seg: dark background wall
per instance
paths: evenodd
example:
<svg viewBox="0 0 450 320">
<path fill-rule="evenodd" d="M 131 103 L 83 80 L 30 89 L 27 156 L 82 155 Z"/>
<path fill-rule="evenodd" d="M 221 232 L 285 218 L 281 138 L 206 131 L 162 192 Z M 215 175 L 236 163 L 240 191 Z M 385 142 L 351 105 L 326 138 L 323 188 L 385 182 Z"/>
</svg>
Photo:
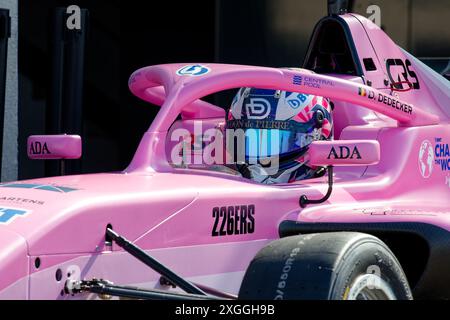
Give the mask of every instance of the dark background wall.
<svg viewBox="0 0 450 320">
<path fill-rule="evenodd" d="M 109 171 L 121 170 L 128 164 L 143 133 L 148 127 L 157 109 L 135 98 L 128 92 L 127 79 L 133 71 L 144 66 L 172 62 L 217 62 L 272 66 L 301 66 L 311 32 L 316 22 L 326 14 L 326 1 L 272 0 L 147 1 L 127 0 L 62 1 L 58 0 L 19 0 L 19 179 L 40 177 L 45 174 L 43 163 L 26 159 L 26 139 L 28 135 L 46 133 L 46 112 L 49 103 L 51 59 L 50 54 L 51 24 L 51 13 L 55 7 L 75 4 L 90 11 L 89 33 L 86 49 L 83 125 L 84 152 L 81 168 L 81 172 Z M 450 57 L 450 0 L 382 0 L 376 1 L 354 0 L 353 5 L 354 11 L 367 16 L 366 9 L 369 4 L 380 5 L 382 26 L 389 35 L 400 45 L 417 56 Z"/>
<path fill-rule="evenodd" d="M 51 26 L 50 22 L 53 8 L 75 4 L 89 9 L 90 22 L 86 48 L 85 83 L 83 117 L 84 132 L 82 171 L 86 172 L 119 170 L 124 168 L 131 158 L 140 138 L 151 122 L 158 109 L 136 99 L 129 93 L 127 85 L 129 75 L 138 68 L 148 65 L 178 61 L 214 61 L 214 1 L 198 2 L 198 6 L 181 2 L 174 5 L 172 1 L 160 2 L 155 7 L 144 1 L 113 1 L 109 0 L 79 1 L 24 0 L 19 2 L 20 27 L 19 50 L 20 92 L 19 115 L 20 130 L 19 137 L 19 178 L 37 177 L 44 175 L 44 162 L 27 160 L 26 153 L 26 137 L 31 134 L 44 134 L 46 129 L 45 114 L 49 101 L 51 59 L 50 52 Z M 202 14 L 202 19 L 191 19 L 188 14 L 192 11 Z"/>
</svg>

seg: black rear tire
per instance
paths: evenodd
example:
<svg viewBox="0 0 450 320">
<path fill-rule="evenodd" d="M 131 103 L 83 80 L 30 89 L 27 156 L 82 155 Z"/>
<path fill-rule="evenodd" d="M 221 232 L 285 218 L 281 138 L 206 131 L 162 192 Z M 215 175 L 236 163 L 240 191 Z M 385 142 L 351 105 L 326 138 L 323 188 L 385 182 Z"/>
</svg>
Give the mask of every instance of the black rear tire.
<svg viewBox="0 0 450 320">
<path fill-rule="evenodd" d="M 353 232 L 338 232 L 317 234 L 292 236 L 274 241 L 260 251 L 251 262 L 242 282 L 238 298 L 251 300 L 258 299 L 270 300 L 275 299 L 328 300 L 366 299 L 385 300 L 393 299 L 404 300 L 413 299 L 405 274 L 395 256 L 381 240 L 371 235 Z"/>
</svg>

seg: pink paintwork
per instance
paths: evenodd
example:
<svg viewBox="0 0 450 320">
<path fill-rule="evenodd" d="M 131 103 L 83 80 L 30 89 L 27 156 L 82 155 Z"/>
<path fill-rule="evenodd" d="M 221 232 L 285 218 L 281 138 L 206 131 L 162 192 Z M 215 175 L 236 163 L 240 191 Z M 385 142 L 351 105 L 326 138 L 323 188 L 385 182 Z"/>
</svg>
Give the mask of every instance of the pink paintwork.
<svg viewBox="0 0 450 320">
<path fill-rule="evenodd" d="M 27 147 L 28 157 L 31 159 L 41 159 L 45 160 L 60 159 L 80 159 L 82 152 L 82 144 L 81 137 L 77 135 L 41 135 L 37 136 L 30 136 L 27 141 Z"/>
<path fill-rule="evenodd" d="M 147 287 L 159 287 L 157 275 L 114 245 L 105 247 L 105 229 L 110 223 L 116 231 L 131 240 L 187 279 L 214 288 L 236 294 L 247 266 L 258 250 L 279 236 L 278 229 L 281 222 L 290 221 L 313 225 L 317 223 L 362 223 L 413 222 L 429 224 L 450 232 L 450 172 L 445 170 L 448 158 L 444 147 L 450 143 L 450 101 L 448 85 L 415 59 L 399 49 L 380 29 L 363 17 L 348 14 L 342 16 L 349 29 L 359 59 L 372 57 L 378 70 L 364 72 L 364 77 L 331 74 L 321 75 L 302 69 L 282 69 L 248 66 L 213 64 L 170 64 L 147 67 L 134 72 L 129 83 L 130 90 L 138 97 L 161 107 L 157 116 L 143 137 L 129 166 L 123 172 L 56 177 L 0 184 L 0 299 L 47 299 L 96 298 L 86 295 L 71 297 L 60 293 L 67 279 L 105 278 L 117 284 L 135 284 Z M 262 185 L 223 171 L 172 166 L 167 151 L 171 132 L 178 128 L 192 129 L 194 121 L 204 121 L 204 128 L 221 127 L 226 120 L 224 109 L 198 99 L 215 92 L 244 86 L 279 89 L 326 96 L 335 102 L 334 118 L 336 143 L 363 145 L 361 152 L 371 157 L 363 166 L 343 166 L 335 169 L 333 194 L 325 204 L 299 208 L 299 197 L 304 194 L 312 199 L 322 197 L 327 191 L 326 177 L 280 185 Z M 386 73 L 385 60 L 389 58 L 408 59 L 420 82 L 420 89 L 392 94 L 383 84 Z M 215 229 L 214 209 L 232 207 L 235 213 L 254 208 L 253 225 L 248 216 L 239 215 L 239 223 L 230 224 L 230 230 Z M 55 278 L 58 269 L 62 271 L 62 279 Z M 372 82 L 372 87 L 365 85 L 367 79 Z M 384 214 L 367 214 L 368 210 Z M 372 140 L 365 143 L 353 140 Z"/>
<path fill-rule="evenodd" d="M 379 142 L 375 140 L 339 140 L 335 141 L 315 141 L 310 145 L 309 154 L 309 161 L 312 166 L 363 166 L 374 165 L 378 163 L 380 159 L 380 149 Z"/>
</svg>

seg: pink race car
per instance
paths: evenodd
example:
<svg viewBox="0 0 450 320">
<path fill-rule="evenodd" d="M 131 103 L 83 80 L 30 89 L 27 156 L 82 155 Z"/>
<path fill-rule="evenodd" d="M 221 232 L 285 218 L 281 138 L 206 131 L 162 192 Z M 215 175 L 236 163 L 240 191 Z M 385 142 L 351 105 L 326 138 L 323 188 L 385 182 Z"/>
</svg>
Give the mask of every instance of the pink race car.
<svg viewBox="0 0 450 320">
<path fill-rule="evenodd" d="M 392 42 L 381 29 L 363 17 L 353 14 L 325 16 L 318 24 L 313 33 L 303 69 L 282 69 L 248 66 L 212 64 L 173 64 L 153 66 L 138 70 L 131 77 L 129 87 L 136 96 L 162 108 L 142 140 L 130 165 L 123 172 L 57 177 L 0 184 L 0 299 L 89 299 L 115 297 L 146 299 L 373 299 L 450 299 L 450 83 Z M 227 117 L 224 109 L 200 99 L 216 92 L 242 87 L 282 90 L 326 97 L 334 103 L 334 141 L 314 141 L 309 148 L 309 165 L 327 168 L 325 176 L 296 182 L 266 185 L 241 177 L 219 160 L 227 159 L 227 148 L 221 148 Z M 78 136 L 31 136 L 28 142 L 29 157 L 36 159 L 73 159 L 81 156 L 81 142 Z"/>
</svg>

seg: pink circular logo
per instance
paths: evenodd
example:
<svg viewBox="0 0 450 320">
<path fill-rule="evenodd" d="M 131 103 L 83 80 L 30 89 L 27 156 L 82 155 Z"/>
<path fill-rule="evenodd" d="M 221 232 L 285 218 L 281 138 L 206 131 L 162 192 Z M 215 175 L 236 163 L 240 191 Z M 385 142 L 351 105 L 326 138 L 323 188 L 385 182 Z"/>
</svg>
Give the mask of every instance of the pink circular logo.
<svg viewBox="0 0 450 320">
<path fill-rule="evenodd" d="M 434 158 L 434 153 L 432 143 L 427 140 L 426 140 L 422 142 L 419 152 L 419 156 L 418 160 L 419 166 L 419 170 L 423 178 L 429 178 L 431 175 L 433 170 Z"/>
</svg>

